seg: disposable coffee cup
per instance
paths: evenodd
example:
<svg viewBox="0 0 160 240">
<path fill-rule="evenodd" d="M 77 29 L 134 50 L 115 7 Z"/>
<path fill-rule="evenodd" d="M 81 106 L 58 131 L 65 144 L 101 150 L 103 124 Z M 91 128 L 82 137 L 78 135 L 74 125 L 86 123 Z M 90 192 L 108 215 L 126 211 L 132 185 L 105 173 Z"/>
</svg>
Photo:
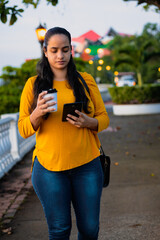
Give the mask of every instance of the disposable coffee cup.
<svg viewBox="0 0 160 240">
<path fill-rule="evenodd" d="M 44 95 L 44 99 L 45 98 L 53 96 L 54 98 L 48 101 L 47 102 L 47 103 L 56 102 L 56 104 L 52 106 L 49 106 L 48 109 L 55 108 L 55 110 L 51 112 L 56 112 L 57 110 L 57 90 L 55 89 L 50 89 L 45 91 L 47 91 L 47 93 L 48 94 Z"/>
</svg>

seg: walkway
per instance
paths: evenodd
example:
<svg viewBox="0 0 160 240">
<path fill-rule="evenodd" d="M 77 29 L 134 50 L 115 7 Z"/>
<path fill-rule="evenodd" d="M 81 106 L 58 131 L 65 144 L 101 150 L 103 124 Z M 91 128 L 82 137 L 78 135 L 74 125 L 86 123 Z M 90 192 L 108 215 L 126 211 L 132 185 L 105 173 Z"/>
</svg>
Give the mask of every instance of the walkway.
<svg viewBox="0 0 160 240">
<path fill-rule="evenodd" d="M 111 179 L 110 186 L 103 190 L 101 209 L 101 221 L 99 239 L 102 240 L 160 240 L 160 115 L 140 116 L 125 117 L 115 116 L 110 112 L 110 127 L 99 134 L 105 152 L 110 155 L 112 161 L 111 168 Z M 31 186 L 30 179 L 31 152 L 6 176 L 0 180 L 0 208 L 3 213 L 8 209 L 7 215 L 3 215 L 1 230 L 0 240 L 47 240 L 47 228 L 43 211 L 39 201 L 36 196 Z M 77 233 L 74 212 L 73 215 L 73 224 L 71 240 L 76 240 Z M 22 200 L 27 195 L 25 201 Z M 22 201 L 23 203 L 19 206 Z"/>
</svg>

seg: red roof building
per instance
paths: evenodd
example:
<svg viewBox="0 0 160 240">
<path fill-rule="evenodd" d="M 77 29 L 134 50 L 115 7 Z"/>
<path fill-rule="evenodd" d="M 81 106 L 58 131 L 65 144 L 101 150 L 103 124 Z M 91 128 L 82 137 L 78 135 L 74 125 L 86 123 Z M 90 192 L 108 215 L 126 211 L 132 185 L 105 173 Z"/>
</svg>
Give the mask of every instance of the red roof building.
<svg viewBox="0 0 160 240">
<path fill-rule="evenodd" d="M 89 31 L 76 38 L 72 38 L 72 47 L 73 45 L 72 52 L 74 57 L 81 57 L 83 60 L 88 61 L 88 60 L 93 58 L 93 56 L 97 55 L 97 49 L 99 48 L 103 48 L 103 50 L 101 54 L 98 54 L 98 57 L 101 58 L 104 56 L 109 56 L 111 53 L 111 49 L 110 51 L 109 45 L 112 41 L 114 37 L 118 35 L 121 36 L 125 37 L 126 36 L 130 36 L 132 35 L 117 32 L 112 28 L 110 28 L 108 32 L 103 36 L 101 36 L 92 30 Z M 89 47 L 92 51 L 90 54 L 85 53 L 84 50 Z"/>
<path fill-rule="evenodd" d="M 94 42 L 101 38 L 102 37 L 95 32 L 91 30 L 82 35 L 76 38 L 72 38 L 72 41 L 75 42 L 83 43 L 86 39 Z"/>
</svg>

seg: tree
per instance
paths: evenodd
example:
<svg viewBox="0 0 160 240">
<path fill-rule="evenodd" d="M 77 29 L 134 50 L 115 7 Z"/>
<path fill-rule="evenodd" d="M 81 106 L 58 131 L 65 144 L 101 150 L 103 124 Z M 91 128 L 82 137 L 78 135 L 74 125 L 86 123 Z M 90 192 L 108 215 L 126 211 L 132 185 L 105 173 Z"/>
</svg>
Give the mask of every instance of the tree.
<svg viewBox="0 0 160 240">
<path fill-rule="evenodd" d="M 115 67 L 118 67 L 123 64 L 124 65 L 129 65 L 137 74 L 138 84 L 142 86 L 142 75 L 146 75 L 146 73 L 149 74 L 149 78 L 154 78 L 158 75 L 158 71 L 156 71 L 157 67 L 157 62 L 159 62 L 160 58 L 160 43 L 159 32 L 156 24 L 149 24 L 151 23 L 144 25 L 144 31 L 143 29 L 142 35 L 123 38 L 119 37 L 115 39 L 115 49 L 113 52 L 114 61 Z M 146 82 L 150 82 L 152 80 L 150 79 L 146 79 Z"/>
<path fill-rule="evenodd" d="M 137 1 L 137 4 L 140 5 L 145 3 L 144 9 L 145 8 L 147 11 L 151 5 L 157 6 L 156 7 L 155 11 L 156 9 L 157 13 L 160 9 L 160 0 L 122 0 L 124 1 L 128 1 L 126 2 L 133 1 Z"/>
<path fill-rule="evenodd" d="M 39 59 L 33 59 L 22 64 L 20 68 L 13 67 L 11 66 L 7 66 L 3 68 L 3 72 L 2 76 L 0 76 L 4 81 L 4 85 L 0 87 L 0 101 L 1 103 L 0 108 L 0 112 L 1 114 L 8 113 L 14 113 L 19 111 L 20 98 L 22 90 L 27 79 L 32 76 L 36 75 L 36 66 Z"/>
<path fill-rule="evenodd" d="M 32 76 L 36 75 L 36 66 L 39 59 L 31 59 L 33 60 L 29 60 L 22 64 L 20 68 L 17 67 L 7 66 L 2 69 L 3 72 L 0 78 L 2 78 L 7 86 L 11 84 L 12 86 L 14 85 L 18 87 L 20 89 L 22 89 L 27 79 Z"/>
<path fill-rule="evenodd" d="M 8 6 L 8 4 L 12 1 L 6 0 L 1 0 L 0 3 L 0 18 L 1 22 L 5 24 L 7 21 L 7 17 L 9 16 L 10 18 L 9 25 L 12 25 L 17 21 L 18 17 L 19 16 L 23 16 L 20 14 L 24 12 L 24 8 L 18 8 L 18 6 L 16 5 L 12 6 Z M 22 0 L 22 5 L 23 3 L 24 7 L 29 7 L 27 6 L 32 5 L 36 9 L 40 2 L 40 0 Z M 53 6 L 57 5 L 58 1 L 59 0 L 46 0 L 47 4 L 51 4 Z"/>
</svg>

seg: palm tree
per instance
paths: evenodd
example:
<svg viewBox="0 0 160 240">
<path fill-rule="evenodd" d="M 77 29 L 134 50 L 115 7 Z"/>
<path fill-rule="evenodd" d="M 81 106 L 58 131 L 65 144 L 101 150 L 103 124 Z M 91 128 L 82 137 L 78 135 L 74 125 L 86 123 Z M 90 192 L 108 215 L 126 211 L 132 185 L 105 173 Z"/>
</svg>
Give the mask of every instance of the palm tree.
<svg viewBox="0 0 160 240">
<path fill-rule="evenodd" d="M 138 85 L 141 86 L 142 84 L 142 73 L 143 65 L 148 62 L 152 59 L 159 58 L 160 56 L 160 49 L 157 40 L 154 38 L 149 38 L 147 34 L 143 34 L 140 36 L 134 36 L 123 39 L 123 40 L 119 46 L 115 49 L 114 54 L 114 63 L 116 68 L 122 64 L 126 64 L 131 66 L 133 70 L 137 73 Z"/>
</svg>

